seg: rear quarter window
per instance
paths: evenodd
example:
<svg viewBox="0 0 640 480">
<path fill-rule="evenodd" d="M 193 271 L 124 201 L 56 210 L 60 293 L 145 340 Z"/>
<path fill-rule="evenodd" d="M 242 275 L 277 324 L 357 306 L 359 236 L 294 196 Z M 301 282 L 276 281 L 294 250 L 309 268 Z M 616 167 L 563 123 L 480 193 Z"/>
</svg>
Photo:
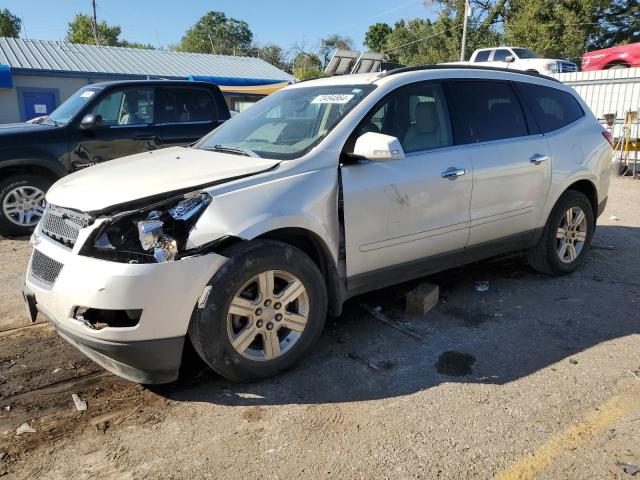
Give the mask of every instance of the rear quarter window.
<svg viewBox="0 0 640 480">
<path fill-rule="evenodd" d="M 544 134 L 564 127 L 582 118 L 585 114 L 582 108 L 574 96 L 567 92 L 553 88 L 538 85 L 519 83 L 518 88 L 533 114 L 540 129 Z"/>
<path fill-rule="evenodd" d="M 158 109 L 159 118 L 161 123 L 181 123 L 213 121 L 218 119 L 219 114 L 215 100 L 209 91 L 203 88 L 190 88 L 182 86 L 176 87 L 169 86 L 161 88 L 161 98 Z"/>
</svg>

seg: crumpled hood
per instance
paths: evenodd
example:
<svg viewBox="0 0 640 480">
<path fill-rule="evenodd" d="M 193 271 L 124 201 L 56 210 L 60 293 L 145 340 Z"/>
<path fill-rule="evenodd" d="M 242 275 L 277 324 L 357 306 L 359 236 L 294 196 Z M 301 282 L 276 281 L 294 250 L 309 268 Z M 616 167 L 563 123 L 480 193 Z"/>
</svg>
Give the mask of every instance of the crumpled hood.
<svg viewBox="0 0 640 480">
<path fill-rule="evenodd" d="M 74 173 L 62 178 L 51 187 L 46 196 L 48 203 L 85 212 L 95 212 L 117 205 L 166 193 L 220 182 L 265 171 L 277 165 L 279 161 L 180 147 L 175 147 L 133 155 L 102 163 Z"/>
</svg>

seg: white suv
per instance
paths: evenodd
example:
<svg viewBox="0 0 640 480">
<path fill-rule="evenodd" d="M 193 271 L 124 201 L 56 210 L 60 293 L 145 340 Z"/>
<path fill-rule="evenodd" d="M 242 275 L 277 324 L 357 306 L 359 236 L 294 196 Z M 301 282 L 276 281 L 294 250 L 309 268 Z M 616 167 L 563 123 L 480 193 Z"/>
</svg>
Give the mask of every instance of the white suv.
<svg viewBox="0 0 640 480">
<path fill-rule="evenodd" d="M 28 268 L 24 293 L 32 318 L 40 312 L 53 323 L 61 335 L 104 367 L 124 377 L 142 383 L 172 382 L 177 376 L 186 336 L 205 361 L 223 376 L 242 382 L 274 375 L 298 361 L 321 335 L 327 313 L 339 316 L 343 302 L 353 295 L 509 251 L 525 251 L 534 268 L 552 275 L 571 273 L 582 263 L 607 196 L 612 151 L 597 120 L 573 90 L 556 81 L 531 74 L 469 68 L 437 66 L 322 79 L 295 84 L 258 102 L 209 134 L 191 148 L 172 148 L 123 158 L 69 175 L 56 183 L 47 194 L 48 208 L 33 237 L 34 250 Z"/>
</svg>

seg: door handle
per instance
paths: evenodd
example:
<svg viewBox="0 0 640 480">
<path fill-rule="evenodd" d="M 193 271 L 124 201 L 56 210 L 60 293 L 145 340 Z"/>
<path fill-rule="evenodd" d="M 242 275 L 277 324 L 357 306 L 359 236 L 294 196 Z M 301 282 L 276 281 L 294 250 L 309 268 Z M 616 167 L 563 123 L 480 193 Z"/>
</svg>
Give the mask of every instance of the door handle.
<svg viewBox="0 0 640 480">
<path fill-rule="evenodd" d="M 443 172 L 442 171 L 441 177 L 444 178 L 449 178 L 454 179 L 461 176 L 466 174 L 466 170 L 464 169 L 453 167 L 449 167 L 448 169 Z"/>
<path fill-rule="evenodd" d="M 530 163 L 537 165 L 541 164 L 543 162 L 548 160 L 548 155 L 540 154 L 535 154 L 529 159 Z"/>
</svg>

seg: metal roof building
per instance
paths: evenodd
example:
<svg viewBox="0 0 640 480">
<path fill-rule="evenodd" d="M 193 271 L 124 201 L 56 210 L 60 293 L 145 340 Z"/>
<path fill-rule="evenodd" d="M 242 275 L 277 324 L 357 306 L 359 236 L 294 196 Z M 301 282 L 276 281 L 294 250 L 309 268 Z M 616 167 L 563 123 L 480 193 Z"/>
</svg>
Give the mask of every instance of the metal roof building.
<svg viewBox="0 0 640 480">
<path fill-rule="evenodd" d="M 19 39 L 0 37 L 0 123 L 23 120 L 42 114 L 43 109 L 49 112 L 82 86 L 100 81 L 139 78 L 195 79 L 210 81 L 219 85 L 228 95 L 231 91 L 236 95 L 265 94 L 295 80 L 292 76 L 259 58 L 207 54 L 185 53 L 142 49 L 74 44 L 65 42 Z M 33 105 L 38 105 L 38 112 L 31 111 Z"/>
</svg>

